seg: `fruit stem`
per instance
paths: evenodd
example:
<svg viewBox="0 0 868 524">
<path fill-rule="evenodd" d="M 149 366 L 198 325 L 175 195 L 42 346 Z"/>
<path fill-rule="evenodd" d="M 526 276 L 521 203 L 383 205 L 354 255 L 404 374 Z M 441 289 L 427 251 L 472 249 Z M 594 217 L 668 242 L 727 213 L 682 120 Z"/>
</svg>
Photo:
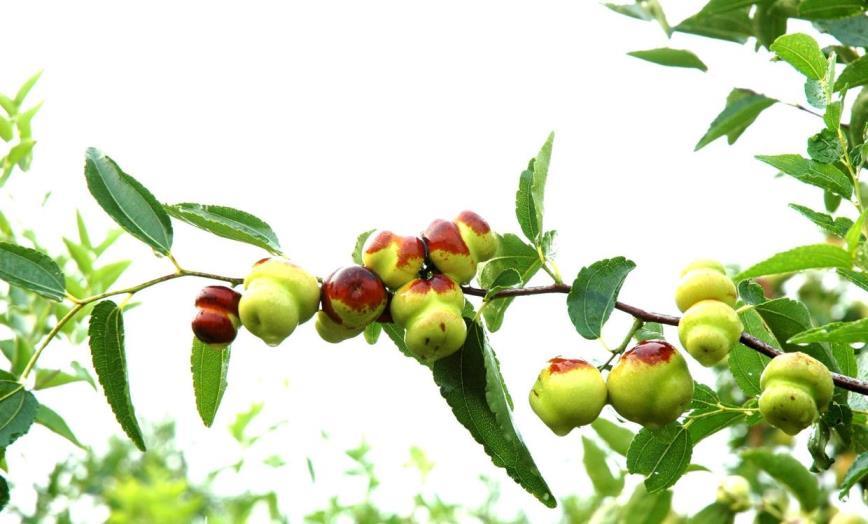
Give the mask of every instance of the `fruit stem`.
<svg viewBox="0 0 868 524">
<path fill-rule="evenodd" d="M 611 369 L 611 364 L 615 357 L 625 351 L 637 331 L 643 326 L 645 322 L 638 318 L 634 318 L 634 321 L 631 327 L 619 346 L 612 350 L 609 359 L 601 366 L 597 369 L 601 370 Z"/>
</svg>

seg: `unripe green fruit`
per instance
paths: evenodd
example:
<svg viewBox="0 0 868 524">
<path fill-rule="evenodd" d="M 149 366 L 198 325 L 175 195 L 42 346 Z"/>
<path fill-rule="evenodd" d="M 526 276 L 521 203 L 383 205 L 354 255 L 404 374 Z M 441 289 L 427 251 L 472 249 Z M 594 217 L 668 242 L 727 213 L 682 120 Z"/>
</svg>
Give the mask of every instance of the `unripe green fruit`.
<svg viewBox="0 0 868 524">
<path fill-rule="evenodd" d="M 498 245 L 498 240 L 496 236 L 492 231 L 488 223 L 480 216 L 472 211 L 464 210 L 454 220 L 455 225 L 457 226 L 461 237 L 468 248 L 472 256 L 477 263 L 486 261 L 493 257 L 497 251 Z"/>
<path fill-rule="evenodd" d="M 423 242 L 415 236 L 400 236 L 388 231 L 380 231 L 369 240 L 363 253 L 363 265 L 375 272 L 390 289 L 397 289 L 417 277 L 423 266 L 425 258 L 425 248 Z"/>
<path fill-rule="evenodd" d="M 725 275 L 726 271 L 725 267 L 718 261 L 711 259 L 697 259 L 692 262 L 683 268 L 680 274 L 681 277 L 694 270 L 699 269 L 710 269 Z"/>
<path fill-rule="evenodd" d="M 759 399 L 759 409 L 767 423 L 793 436 L 812 424 L 820 412 L 825 411 L 832 398 L 834 387 L 830 371 L 819 361 L 801 352 L 794 352 L 780 355 L 771 360 L 762 373 L 760 381 L 762 393 Z"/>
<path fill-rule="evenodd" d="M 750 484 L 744 477 L 737 475 L 732 475 L 724 478 L 718 486 L 716 494 L 716 501 L 728 507 L 731 511 L 736 513 L 748 510 L 751 506 L 750 497 Z"/>
<path fill-rule="evenodd" d="M 718 263 L 712 261 L 702 260 L 689 265 L 682 273 L 681 279 L 676 287 L 675 298 L 677 306 L 682 313 L 694 304 L 703 300 L 715 300 L 723 302 L 731 307 L 735 305 L 737 298 L 737 291 L 734 283 L 725 273 L 722 266 Z"/>
<path fill-rule="evenodd" d="M 319 311 L 316 316 L 315 327 L 317 332 L 323 340 L 332 343 L 338 343 L 361 334 L 365 328 L 350 328 L 344 325 L 338 323 L 333 320 L 323 311 Z"/>
<path fill-rule="evenodd" d="M 618 363 L 610 372 L 607 379 L 609 402 L 622 417 L 650 428 L 661 427 L 677 419 L 686 408 L 693 396 L 693 381 L 684 359 L 674 347 L 664 341 L 644 341 L 622 355 Z"/>
<path fill-rule="evenodd" d="M 460 287 L 446 275 L 438 274 L 429 279 L 416 279 L 402 286 L 393 296 L 390 307 L 392 320 L 406 330 L 404 340 L 408 349 L 425 362 L 432 362 L 452 354 L 463 346 L 467 334 L 462 312 L 464 305 L 464 297 Z"/>
<path fill-rule="evenodd" d="M 743 329 L 743 324 L 733 308 L 722 302 L 714 300 L 703 300 L 689 307 L 679 322 L 678 330 L 681 343 L 688 353 L 704 366 L 708 367 L 717 363 L 726 357 L 739 340 Z"/>
<path fill-rule="evenodd" d="M 541 371 L 529 395 L 530 405 L 539 418 L 557 435 L 564 436 L 574 428 L 591 423 L 598 417 L 607 400 L 606 384 L 597 368 L 580 359 L 553 358 L 549 361 L 549 365 Z"/>
<path fill-rule="evenodd" d="M 385 309 L 388 299 L 387 291 L 382 281 L 372 270 L 359 266 L 352 266 L 337 270 L 323 282 L 321 290 L 321 299 L 322 309 L 334 323 L 341 325 L 350 330 L 362 329 L 370 323 L 377 319 Z"/>
<path fill-rule="evenodd" d="M 276 346 L 292 333 L 298 325 L 310 319 L 317 312 L 320 296 L 319 286 L 315 277 L 283 258 L 275 257 L 258 261 L 244 281 L 244 292 L 239 303 L 239 312 L 241 321 L 245 328 L 268 344 Z"/>
<path fill-rule="evenodd" d="M 829 524 L 866 524 L 866 520 L 860 516 L 852 513 L 838 512 L 832 518 L 829 522 Z"/>
</svg>

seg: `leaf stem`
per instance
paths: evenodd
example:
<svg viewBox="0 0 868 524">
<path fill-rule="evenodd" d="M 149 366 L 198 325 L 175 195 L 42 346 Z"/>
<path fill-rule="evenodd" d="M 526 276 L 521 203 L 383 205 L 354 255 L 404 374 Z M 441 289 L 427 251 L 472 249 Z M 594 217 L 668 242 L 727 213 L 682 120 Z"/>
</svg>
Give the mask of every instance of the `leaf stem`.
<svg viewBox="0 0 868 524">
<path fill-rule="evenodd" d="M 34 367 L 44 349 L 56 336 L 67 322 L 81 310 L 86 304 L 79 302 L 74 305 L 58 322 L 49 332 L 31 356 L 20 376 L 20 382 L 23 382 L 28 376 Z"/>
</svg>

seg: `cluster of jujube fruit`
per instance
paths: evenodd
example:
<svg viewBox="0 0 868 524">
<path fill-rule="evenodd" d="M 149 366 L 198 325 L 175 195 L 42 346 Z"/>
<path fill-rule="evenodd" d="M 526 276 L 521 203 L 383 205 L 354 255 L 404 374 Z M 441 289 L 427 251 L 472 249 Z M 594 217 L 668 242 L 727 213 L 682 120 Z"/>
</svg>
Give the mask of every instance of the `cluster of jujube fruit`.
<svg viewBox="0 0 868 524">
<path fill-rule="evenodd" d="M 283 258 L 277 257 L 263 259 L 256 263 L 243 282 L 244 291 L 242 295 L 227 287 L 213 286 L 206 287 L 195 304 L 199 310 L 193 322 L 193 330 L 198 339 L 208 344 L 225 345 L 234 339 L 240 324 L 269 345 L 278 345 L 300 325 L 316 315 L 316 331 L 325 341 L 336 343 L 359 335 L 373 322 L 393 322 L 405 329 L 406 347 L 423 362 L 432 362 L 452 354 L 463 346 L 467 332 L 463 317 L 464 297 L 461 287 L 476 275 L 478 264 L 493 257 L 499 244 L 488 223 L 473 211 L 463 211 L 453 221 L 435 220 L 420 237 L 397 235 L 389 231 L 381 231 L 371 237 L 363 251 L 363 265 L 339 268 L 320 284 L 314 276 Z"/>
<path fill-rule="evenodd" d="M 529 401 L 533 410 L 554 433 L 563 436 L 575 428 L 593 422 L 608 402 L 622 418 L 650 428 L 658 428 L 676 420 L 685 410 L 693 397 L 694 384 L 685 360 L 675 347 L 662 340 L 645 340 L 623 354 L 605 379 L 598 368 L 581 359 L 553 358 L 540 373 L 529 395 Z M 676 305 L 684 314 L 678 325 L 679 338 L 686 351 L 703 366 L 711 366 L 725 359 L 740 340 L 744 326 L 734 308 L 737 298 L 736 287 L 719 262 L 700 259 L 683 269 L 675 294 Z M 759 410 L 769 424 L 793 435 L 808 427 L 830 403 L 834 387 L 830 372 L 821 362 L 801 352 L 783 354 L 773 359 L 762 373 Z"/>
</svg>

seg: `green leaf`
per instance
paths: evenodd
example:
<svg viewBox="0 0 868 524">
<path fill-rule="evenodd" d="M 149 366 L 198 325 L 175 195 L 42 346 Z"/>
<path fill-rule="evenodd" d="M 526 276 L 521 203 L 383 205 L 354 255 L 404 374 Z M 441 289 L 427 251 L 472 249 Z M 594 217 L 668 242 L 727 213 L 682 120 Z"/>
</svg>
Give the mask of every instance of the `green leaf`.
<svg viewBox="0 0 868 524">
<path fill-rule="evenodd" d="M 365 339 L 368 344 L 373 345 L 377 342 L 382 331 L 382 324 L 376 322 L 372 322 L 366 326 L 363 335 Z"/>
<path fill-rule="evenodd" d="M 634 334 L 634 339 L 639 342 L 650 340 L 665 340 L 663 328 L 661 324 L 653 322 L 645 322 Z"/>
<path fill-rule="evenodd" d="M 362 233 L 358 235 L 352 254 L 352 259 L 356 264 L 361 265 L 363 264 L 363 252 L 364 246 L 368 238 L 377 230 L 372 229 Z"/>
<path fill-rule="evenodd" d="M 74 434 L 64 419 L 53 410 L 43 404 L 39 404 L 36 412 L 35 421 L 58 435 L 66 439 L 77 447 L 84 449 L 84 447 Z"/>
<path fill-rule="evenodd" d="M 36 143 L 33 139 L 23 139 L 15 146 L 10 149 L 6 157 L 5 162 L 8 166 L 12 166 L 24 160 L 31 152 Z"/>
<path fill-rule="evenodd" d="M 754 12 L 753 19 L 754 31 L 758 42 L 764 47 L 768 49 L 776 39 L 786 33 L 789 14 L 786 8 L 774 1 L 764 1 L 758 3 Z"/>
<path fill-rule="evenodd" d="M 163 208 L 150 192 L 136 180 L 122 171 L 114 161 L 95 148 L 88 148 L 86 156 L 85 175 L 90 192 L 100 205 L 122 228 L 135 237 L 144 242 L 163 255 L 168 255 L 172 244 L 173 234 L 171 220 Z"/>
<path fill-rule="evenodd" d="M 9 142 L 13 138 L 14 134 L 14 130 L 13 126 L 10 121 L 0 115 L 0 138 L 5 142 Z"/>
<path fill-rule="evenodd" d="M 843 148 L 838 138 L 836 131 L 825 128 L 823 130 L 809 138 L 807 148 L 808 153 L 811 158 L 819 163 L 830 164 L 838 160 L 841 156 L 843 152 Z"/>
<path fill-rule="evenodd" d="M 701 13 L 709 15 L 719 14 L 734 10 L 753 5 L 759 2 L 761 0 L 711 0 L 702 8 Z"/>
<path fill-rule="evenodd" d="M 688 429 L 693 445 L 695 445 L 705 438 L 734 424 L 743 422 L 745 418 L 744 412 L 724 411 L 718 407 L 720 400 L 716 393 L 707 386 L 700 384 L 695 384 L 694 395 L 689 416 L 692 420 Z"/>
<path fill-rule="evenodd" d="M 827 105 L 823 118 L 824 118 L 824 122 L 829 130 L 836 132 L 840 126 L 843 107 L 841 101 L 837 101 Z"/>
<path fill-rule="evenodd" d="M 0 476 L 0 511 L 6 508 L 10 500 L 10 495 L 9 488 L 7 482 L 4 477 Z"/>
<path fill-rule="evenodd" d="M 797 211 L 819 227 L 824 231 L 843 239 L 847 232 L 853 224 L 851 220 L 845 217 L 834 218 L 830 215 L 814 211 L 806 207 L 790 203 L 789 207 Z"/>
<path fill-rule="evenodd" d="M 534 204 L 531 191 L 533 179 L 533 170 L 534 160 L 532 159 L 529 164 L 528 168 L 521 173 L 519 180 L 519 184 L 516 196 L 516 207 L 515 211 L 517 220 L 523 233 L 528 240 L 535 243 L 539 238 L 541 233 L 541 217 Z"/>
<path fill-rule="evenodd" d="M 606 496 L 616 496 L 620 493 L 624 486 L 624 479 L 623 475 L 616 475 L 612 473 L 606 461 L 606 453 L 591 440 L 584 436 L 582 437 L 583 449 L 583 462 L 585 469 L 597 493 Z"/>
<path fill-rule="evenodd" d="M 691 68 L 707 71 L 707 66 L 695 54 L 688 50 L 675 49 L 671 48 L 657 48 L 655 49 L 643 50 L 628 52 L 627 55 L 660 65 L 672 67 Z"/>
<path fill-rule="evenodd" d="M 777 102 L 776 100 L 754 92 L 750 90 L 737 88 L 730 92 L 724 109 L 712 122 L 708 130 L 695 146 L 695 150 L 699 150 L 720 137 L 727 136 L 729 144 L 734 143 L 737 139 L 756 119 L 763 111 Z"/>
<path fill-rule="evenodd" d="M 795 335 L 813 327 L 810 315 L 805 305 L 800 302 L 785 298 L 775 299 L 754 307 L 761 316 L 784 351 L 789 352 L 801 351 L 818 360 L 833 372 L 838 372 L 839 368 L 829 348 L 822 344 L 814 343 L 799 346 L 788 342 Z"/>
<path fill-rule="evenodd" d="M 749 15 L 749 7 L 711 15 L 701 12 L 686 19 L 676 26 L 673 31 L 703 36 L 742 44 L 746 42 L 748 38 L 754 35 L 753 25 Z"/>
<path fill-rule="evenodd" d="M 165 205 L 164 209 L 173 217 L 218 236 L 260 247 L 273 254 L 280 254 L 280 246 L 277 237 L 269 225 L 257 217 L 243 211 L 225 206 L 207 205 L 192 203 L 182 203 L 173 205 Z"/>
<path fill-rule="evenodd" d="M 38 113 L 42 106 L 42 101 L 36 105 L 18 115 L 15 120 L 19 135 L 23 139 L 28 139 L 32 138 L 32 118 Z"/>
<path fill-rule="evenodd" d="M 735 513 L 726 505 L 719 503 L 714 503 L 705 507 L 698 513 L 689 519 L 688 524 L 732 524 L 735 520 Z"/>
<path fill-rule="evenodd" d="M 611 524 L 664 524 L 671 512 L 671 505 L 673 494 L 671 490 L 666 490 L 653 493 L 649 493 L 641 483 L 635 489 L 629 500 L 624 504 L 617 522 L 604 521 Z M 591 522 L 598 522 L 596 518 Z"/>
<path fill-rule="evenodd" d="M 598 339 L 601 335 L 602 327 L 608 319 L 613 309 L 623 283 L 630 271 L 635 267 L 635 263 L 622 257 L 616 257 L 599 261 L 581 269 L 571 288 L 567 298 L 568 313 L 578 333 L 588 339 Z"/>
<path fill-rule="evenodd" d="M 42 368 L 35 370 L 36 378 L 33 390 L 42 390 L 77 382 L 90 382 L 89 377 L 79 372 L 75 375 L 55 369 Z"/>
<path fill-rule="evenodd" d="M 831 20 L 820 20 L 814 21 L 814 27 L 823 32 L 830 34 L 835 37 L 838 41 L 847 46 L 860 47 L 868 47 L 868 17 L 861 15 L 851 17 Z"/>
<path fill-rule="evenodd" d="M 760 382 L 761 373 L 770 360 L 770 358 L 740 343 L 731 350 L 727 361 L 732 375 L 740 389 L 749 397 L 757 396 L 761 393 Z M 746 310 L 739 313 L 746 332 L 774 347 L 780 347 L 774 336 L 768 329 L 759 313 L 754 310 Z"/>
<path fill-rule="evenodd" d="M 433 377 L 442 395 L 452 409 L 457 420 L 468 429 L 475 440 L 481 444 L 496 466 L 505 468 L 509 476 L 548 507 L 555 507 L 557 503 L 513 424 L 509 400 L 493 351 L 488 344 L 482 326 L 467 320 L 468 336 L 462 349 L 450 356 L 435 362 L 433 366 Z"/>
<path fill-rule="evenodd" d="M 850 254 L 839 247 L 829 244 L 815 244 L 795 248 L 775 255 L 746 269 L 734 278 L 737 281 L 761 276 L 797 272 L 809 269 L 836 268 L 842 268 L 846 269 L 852 267 L 852 260 Z"/>
<path fill-rule="evenodd" d="M 647 21 L 653 20 L 653 15 L 646 10 L 641 4 L 626 4 L 622 5 L 610 3 L 606 3 L 605 6 L 615 12 L 623 15 L 640 20 Z"/>
<path fill-rule="evenodd" d="M 109 404 L 123 430 L 141 451 L 145 451 L 145 445 L 132 403 L 129 390 L 124 342 L 124 330 L 122 312 L 114 302 L 107 300 L 97 304 L 92 311 L 89 328 L 90 346 L 94 368 Z"/>
<path fill-rule="evenodd" d="M 754 281 L 750 280 L 744 280 L 738 283 L 738 292 L 739 296 L 745 304 L 755 305 L 763 302 L 766 300 L 765 293 L 762 286 Z"/>
<path fill-rule="evenodd" d="M 604 442 L 615 452 L 623 456 L 627 455 L 630 445 L 635 435 L 629 430 L 620 426 L 615 423 L 603 418 L 598 418 L 591 423 L 591 427 Z"/>
<path fill-rule="evenodd" d="M 857 250 L 861 242 L 863 226 L 866 221 L 866 216 L 868 216 L 868 209 L 859 216 L 859 217 L 850 227 L 844 237 L 848 247 L 848 252 L 851 257 L 855 256 Z"/>
<path fill-rule="evenodd" d="M 50 257 L 36 250 L 9 243 L 0 242 L 0 278 L 12 285 L 27 289 L 52 300 L 61 301 L 65 295 L 65 280 L 62 271 Z"/>
<path fill-rule="evenodd" d="M 0 380 L 0 448 L 6 448 L 20 437 L 28 432 L 35 418 L 38 404 L 32 393 L 25 390 L 20 383 L 10 380 Z"/>
<path fill-rule="evenodd" d="M 818 327 L 806 330 L 791 337 L 788 342 L 794 344 L 817 342 L 862 343 L 868 340 L 868 318 L 864 318 L 859 320 L 847 322 L 834 322 Z"/>
<path fill-rule="evenodd" d="M 678 423 L 672 423 L 657 430 L 642 429 L 633 440 L 627 455 L 627 466 L 630 473 L 642 474 L 646 476 L 644 484 L 649 493 L 655 493 L 673 486 L 686 470 L 689 464 L 692 453 L 692 443 L 688 431 Z"/>
<path fill-rule="evenodd" d="M 480 285 L 485 288 L 490 288 L 499 279 L 500 275 L 511 270 L 517 271 L 521 277 L 521 286 L 526 285 L 542 266 L 538 252 L 532 247 L 513 234 L 499 235 L 499 246 L 497 255 L 483 265 L 478 277 Z M 505 312 L 514 298 L 499 298 L 485 304 L 482 310 L 482 315 L 489 330 L 493 332 L 498 330 L 502 325 Z"/>
<path fill-rule="evenodd" d="M 14 116 L 17 112 L 17 105 L 12 99 L 5 95 L 0 94 L 0 105 L 6 112 L 8 116 Z"/>
<path fill-rule="evenodd" d="M 227 375 L 231 350 L 229 345 L 210 345 L 203 342 L 194 337 L 192 345 L 191 366 L 194 392 L 197 410 L 205 426 L 211 427 L 227 385 Z"/>
<path fill-rule="evenodd" d="M 130 266 L 132 262 L 128 260 L 123 260 L 107 264 L 97 269 L 88 277 L 88 280 L 94 288 L 104 291 L 108 290 L 126 270 Z"/>
<path fill-rule="evenodd" d="M 835 84 L 835 90 L 838 91 L 865 85 L 868 81 L 868 57 L 863 56 L 857 60 L 847 65 L 843 71 Z"/>
<path fill-rule="evenodd" d="M 91 251 L 80 245 L 64 237 L 63 240 L 71 257 L 75 262 L 79 270 L 82 274 L 87 275 L 92 272 L 93 268 L 92 266 Z"/>
<path fill-rule="evenodd" d="M 842 501 L 846 497 L 852 487 L 862 479 L 868 475 L 868 452 L 863 452 L 854 461 L 846 473 L 839 486 L 839 497 Z"/>
<path fill-rule="evenodd" d="M 848 280 L 859 287 L 868 292 L 868 275 L 864 272 L 858 272 L 846 269 L 838 269 L 837 272 L 840 276 Z"/>
<path fill-rule="evenodd" d="M 551 132 L 535 158 L 533 165 L 533 174 L 531 188 L 531 193 L 537 215 L 539 219 L 538 222 L 541 231 L 543 227 L 544 207 L 544 195 L 548 172 L 552 151 L 554 136 L 554 132 Z"/>
<path fill-rule="evenodd" d="M 785 154 L 770 156 L 758 155 L 756 158 L 776 168 L 782 172 L 793 177 L 802 182 L 816 186 L 833 192 L 845 198 L 849 199 L 852 193 L 852 183 L 846 175 L 833 165 L 819 163 L 794 154 Z"/>
<path fill-rule="evenodd" d="M 827 61 L 816 41 L 810 36 L 803 33 L 792 33 L 780 37 L 770 46 L 770 50 L 776 53 L 778 57 L 787 62 L 809 79 L 822 80 L 826 72 Z"/>
<path fill-rule="evenodd" d="M 822 497 L 817 478 L 806 469 L 798 460 L 787 453 L 774 453 L 768 450 L 760 449 L 750 449 L 742 452 L 742 457 L 760 468 L 785 487 L 794 495 L 799 502 L 803 510 L 809 512 L 818 507 Z"/>
<path fill-rule="evenodd" d="M 14 100 L 15 103 L 18 107 L 22 104 L 26 97 L 39 79 L 43 71 L 40 70 L 25 81 L 19 89 L 16 94 Z"/>
<path fill-rule="evenodd" d="M 826 19 L 841 18 L 856 15 L 863 13 L 868 5 L 862 0 L 804 0 L 798 5 L 799 13 L 799 17 L 810 20 L 817 19 Z"/>
</svg>

